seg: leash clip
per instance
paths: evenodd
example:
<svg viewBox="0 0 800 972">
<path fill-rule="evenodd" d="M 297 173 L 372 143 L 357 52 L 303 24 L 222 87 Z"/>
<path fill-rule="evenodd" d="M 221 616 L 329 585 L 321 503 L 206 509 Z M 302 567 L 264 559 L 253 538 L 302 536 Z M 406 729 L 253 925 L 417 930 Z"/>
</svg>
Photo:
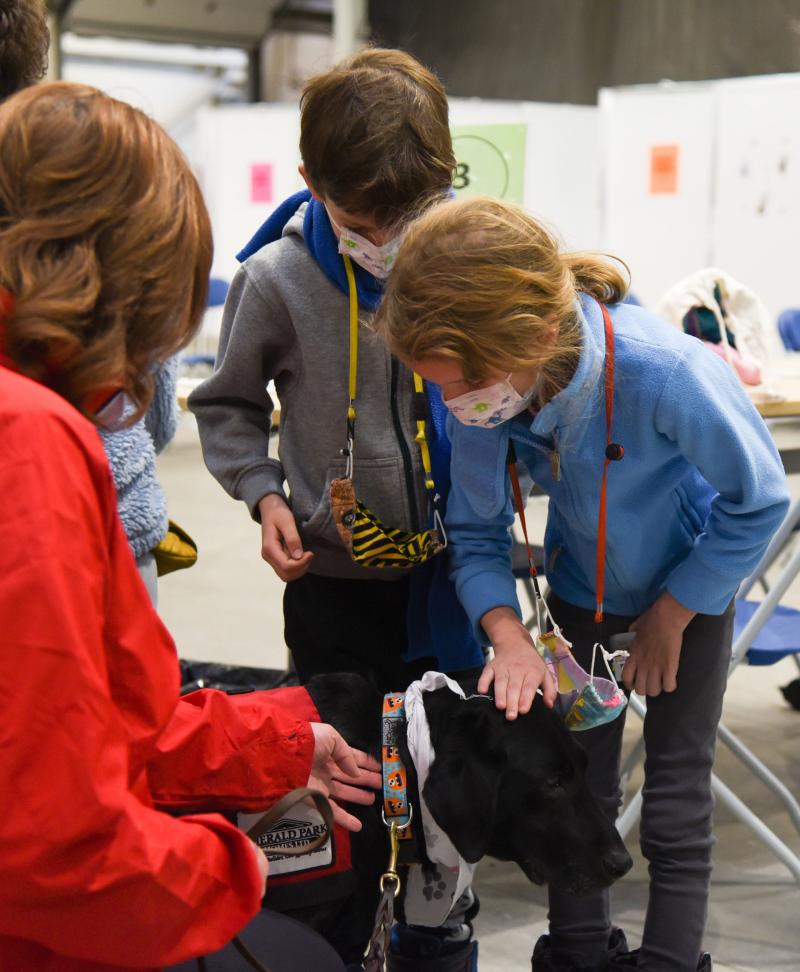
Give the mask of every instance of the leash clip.
<svg viewBox="0 0 800 972">
<path fill-rule="evenodd" d="M 396 820 L 393 820 L 387 825 L 389 829 L 390 849 L 390 856 L 387 871 L 382 874 L 380 878 L 379 884 L 381 892 L 385 894 L 386 888 L 386 884 L 391 881 L 394 885 L 393 896 L 397 897 L 401 888 L 401 883 L 399 875 L 397 871 L 397 866 L 399 851 L 399 842 L 398 831 L 401 829 Z"/>
</svg>

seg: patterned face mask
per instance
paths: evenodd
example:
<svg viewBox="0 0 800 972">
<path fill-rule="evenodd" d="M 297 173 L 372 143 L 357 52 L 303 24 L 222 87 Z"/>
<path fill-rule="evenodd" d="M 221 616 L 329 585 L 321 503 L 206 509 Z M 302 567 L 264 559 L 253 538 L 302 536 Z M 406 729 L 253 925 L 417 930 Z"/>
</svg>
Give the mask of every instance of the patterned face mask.
<svg viewBox="0 0 800 972">
<path fill-rule="evenodd" d="M 462 424 L 472 426 L 493 427 L 522 412 L 530 403 L 537 389 L 536 382 L 524 395 L 520 395 L 510 382 L 511 373 L 505 379 L 483 388 L 444 401 L 445 405 Z"/>
<path fill-rule="evenodd" d="M 434 528 L 421 533 L 412 533 L 384 526 L 378 517 L 357 500 L 352 478 L 346 477 L 332 481 L 330 489 L 331 508 L 338 533 L 354 561 L 365 567 L 409 567 L 423 563 L 440 552 L 446 545 L 446 539 L 438 510 L 434 509 Z"/>
<path fill-rule="evenodd" d="M 585 671 L 571 653 L 570 646 L 557 627 L 552 631 L 537 637 L 536 647 L 556 682 L 558 694 L 556 705 L 568 728 L 573 731 L 583 731 L 612 721 L 622 713 L 627 703 L 627 699 L 616 683 L 609 663 L 617 659 L 627 658 L 628 653 L 623 651 L 609 654 L 598 644 L 594 645 L 591 674 Z M 594 676 L 594 666 L 597 649 L 599 651 L 611 679 Z"/>
</svg>

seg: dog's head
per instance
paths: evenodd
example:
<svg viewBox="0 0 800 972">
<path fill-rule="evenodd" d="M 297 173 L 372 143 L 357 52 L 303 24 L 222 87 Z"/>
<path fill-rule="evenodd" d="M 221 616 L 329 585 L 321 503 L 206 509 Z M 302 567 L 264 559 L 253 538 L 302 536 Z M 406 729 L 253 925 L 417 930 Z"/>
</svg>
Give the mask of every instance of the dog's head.
<svg viewBox="0 0 800 972">
<path fill-rule="evenodd" d="M 572 893 L 585 893 L 608 885 L 628 871 L 632 863 L 617 832 L 587 789 L 585 754 L 559 716 L 537 699 L 529 713 L 509 722 L 491 701 L 481 699 L 461 700 L 446 688 L 426 695 L 425 706 L 436 756 L 423 792 L 432 814 L 465 860 L 475 862 L 485 855 L 517 862 L 531 881 L 553 883 Z"/>
</svg>

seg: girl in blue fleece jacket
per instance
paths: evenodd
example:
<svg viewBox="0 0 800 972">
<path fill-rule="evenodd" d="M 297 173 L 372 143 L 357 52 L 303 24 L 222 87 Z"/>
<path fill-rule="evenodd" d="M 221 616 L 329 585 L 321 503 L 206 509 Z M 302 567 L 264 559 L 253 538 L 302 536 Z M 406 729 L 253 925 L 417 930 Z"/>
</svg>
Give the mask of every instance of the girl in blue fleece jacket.
<svg viewBox="0 0 800 972">
<path fill-rule="evenodd" d="M 649 972 L 709 970 L 711 957 L 701 951 L 711 867 L 711 766 L 731 648 L 734 590 L 754 567 L 788 508 L 788 494 L 781 462 L 768 432 L 728 364 L 689 337 L 636 306 L 621 304 L 627 282 L 614 267 L 588 254 L 565 254 L 545 227 L 509 203 L 474 198 L 439 206 L 408 229 L 376 320 L 395 354 L 443 391 L 452 446 L 452 485 L 446 521 L 456 589 L 480 639 L 495 648 L 477 690 L 493 688 L 496 702 L 510 720 L 529 709 L 538 688 L 552 706 L 556 690 L 522 622 L 510 560 L 512 507 L 507 465 L 510 448 L 550 499 L 545 548 L 550 611 L 588 671 L 593 645 L 627 630 L 635 633 L 623 675 L 625 686 L 649 697 L 645 733 L 647 755 L 641 840 L 652 878 L 642 948 L 630 954 L 620 931 L 612 927 L 607 891 L 569 899 L 550 889 L 550 932 L 534 950 L 533 970 L 635 968 Z M 589 783 L 611 818 L 620 809 L 619 766 L 623 718 L 580 734 L 589 756 Z"/>
</svg>

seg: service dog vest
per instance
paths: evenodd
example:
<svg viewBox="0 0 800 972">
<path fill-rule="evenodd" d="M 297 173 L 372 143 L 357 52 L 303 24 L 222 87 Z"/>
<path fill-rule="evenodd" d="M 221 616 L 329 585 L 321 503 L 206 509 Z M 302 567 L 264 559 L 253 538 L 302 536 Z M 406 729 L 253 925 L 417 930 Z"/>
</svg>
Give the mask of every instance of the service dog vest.
<svg viewBox="0 0 800 972">
<path fill-rule="evenodd" d="M 345 898 L 356 889 L 357 879 L 352 867 L 350 839 L 348 831 L 338 825 L 334 825 L 333 838 L 322 848 L 309 854 L 298 857 L 279 857 L 281 847 L 294 848 L 309 844 L 323 829 L 322 819 L 315 809 L 301 804 L 291 809 L 287 815 L 256 841 L 269 852 L 271 858 L 264 904 L 278 911 L 289 911 L 310 905 L 319 905 Z M 282 705 L 297 718 L 311 722 L 322 722 L 321 717 L 305 688 L 298 686 L 282 689 L 276 696 L 276 704 Z M 239 813 L 236 824 L 245 831 L 264 814 L 261 813 Z"/>
</svg>

